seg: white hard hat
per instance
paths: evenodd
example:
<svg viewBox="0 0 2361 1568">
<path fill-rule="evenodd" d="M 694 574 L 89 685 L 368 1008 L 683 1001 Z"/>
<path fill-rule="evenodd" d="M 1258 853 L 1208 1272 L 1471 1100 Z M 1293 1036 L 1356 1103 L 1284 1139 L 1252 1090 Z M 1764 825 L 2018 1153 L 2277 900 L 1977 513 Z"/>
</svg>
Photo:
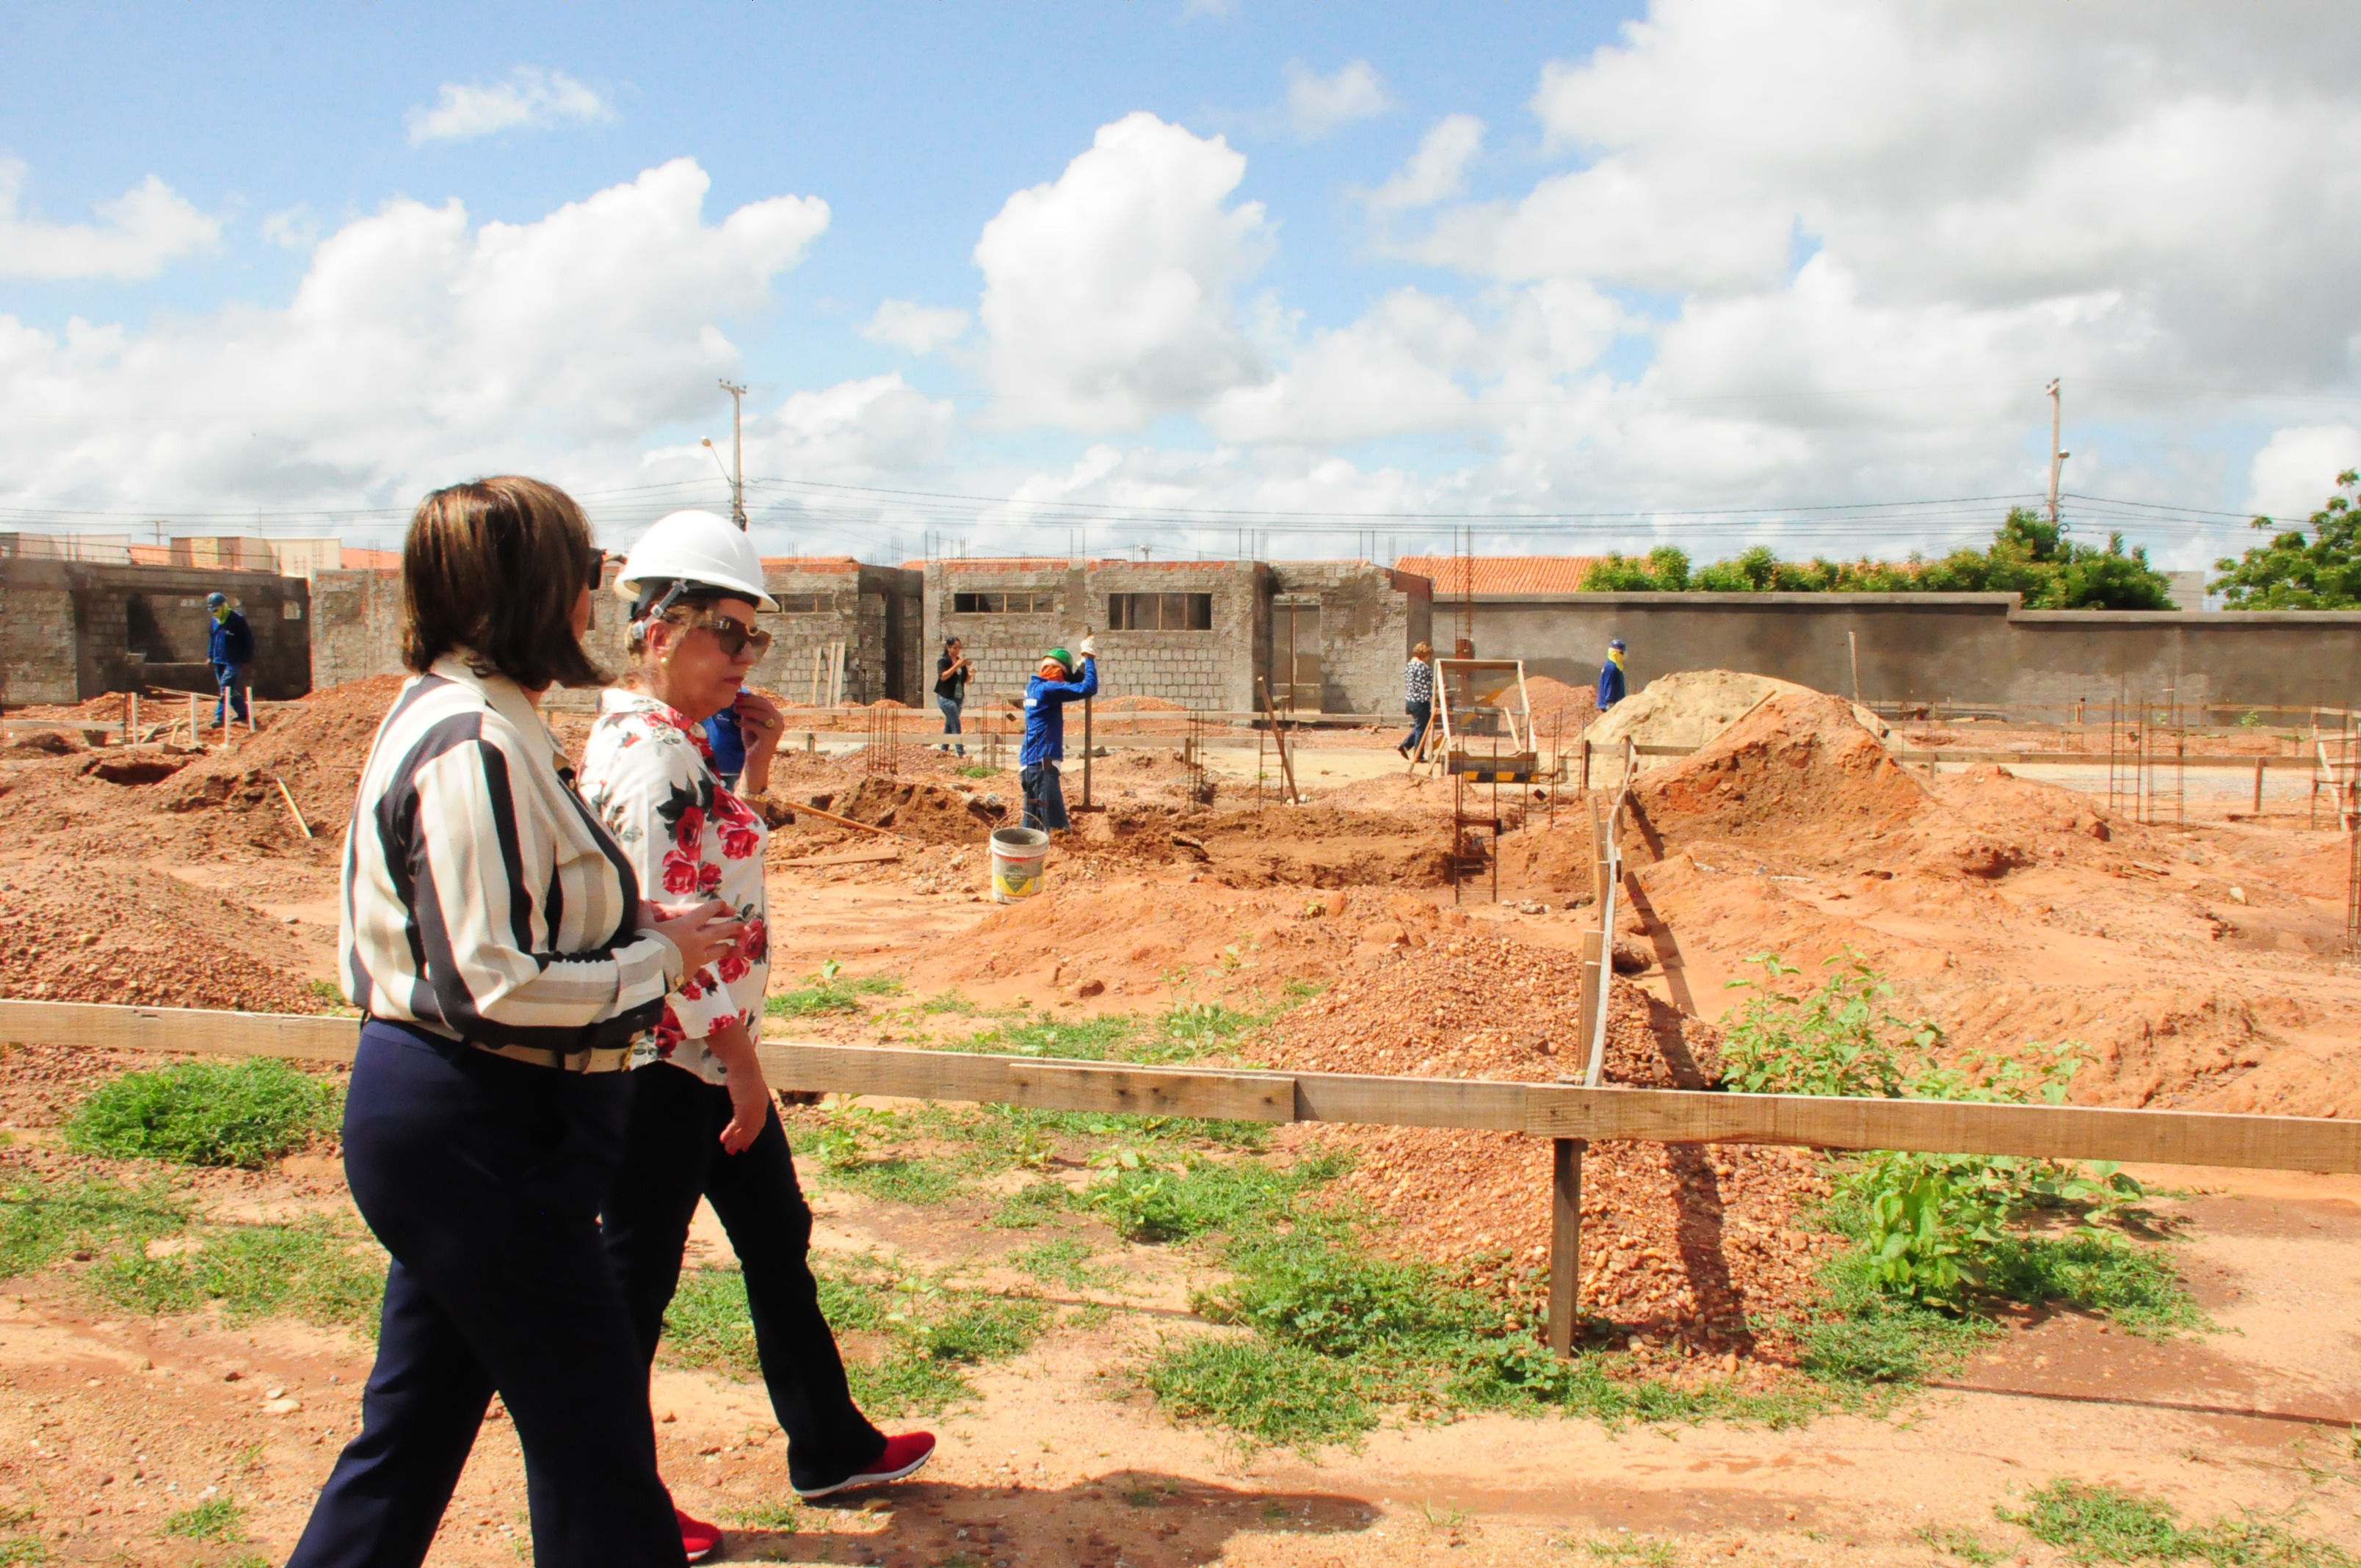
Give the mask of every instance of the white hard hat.
<svg viewBox="0 0 2361 1568">
<path fill-rule="evenodd" d="M 708 511 L 682 510 L 656 521 L 632 548 L 613 587 L 617 596 L 628 601 L 638 598 L 642 583 L 676 582 L 688 585 L 691 594 L 701 588 L 720 589 L 752 601 L 760 609 L 775 610 L 778 605 L 765 593 L 761 561 L 750 535 L 726 519 Z"/>
</svg>

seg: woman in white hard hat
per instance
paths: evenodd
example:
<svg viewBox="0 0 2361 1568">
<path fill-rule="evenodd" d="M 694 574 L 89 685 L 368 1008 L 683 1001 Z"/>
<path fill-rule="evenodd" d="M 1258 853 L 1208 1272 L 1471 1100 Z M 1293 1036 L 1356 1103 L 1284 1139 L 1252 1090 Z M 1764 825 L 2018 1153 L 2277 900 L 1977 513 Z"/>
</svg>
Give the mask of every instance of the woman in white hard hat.
<svg viewBox="0 0 2361 1568">
<path fill-rule="evenodd" d="M 745 779 L 762 790 L 784 722 L 775 707 L 740 689 L 772 639 L 754 623 L 758 609 L 774 609 L 751 539 L 722 517 L 691 510 L 659 520 L 631 553 L 616 586 L 632 603 L 628 645 L 632 663 L 623 685 L 609 690 L 585 751 L 580 787 L 650 886 L 714 894 L 741 915 L 744 933 L 732 949 L 670 992 L 653 1038 L 662 1064 L 638 1075 L 623 1163 L 603 1214 L 609 1254 L 651 1360 L 677 1281 L 691 1219 L 701 1197 L 711 1204 L 739 1256 L 767 1388 L 788 1442 L 789 1482 L 804 1498 L 903 1477 L 924 1464 L 935 1443 L 926 1432 L 885 1438 L 854 1406 L 807 1258 L 812 1218 L 755 1052 L 769 969 L 762 819 L 717 777 L 701 721 L 734 700 L 748 738 Z M 685 1545 L 711 1547 L 719 1533 L 683 1516 Z"/>
</svg>

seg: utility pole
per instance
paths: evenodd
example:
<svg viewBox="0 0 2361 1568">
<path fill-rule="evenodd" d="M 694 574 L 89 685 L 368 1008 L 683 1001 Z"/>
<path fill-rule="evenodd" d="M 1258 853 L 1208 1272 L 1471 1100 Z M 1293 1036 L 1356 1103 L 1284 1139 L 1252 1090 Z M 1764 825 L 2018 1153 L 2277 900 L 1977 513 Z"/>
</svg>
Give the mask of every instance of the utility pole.
<svg viewBox="0 0 2361 1568">
<path fill-rule="evenodd" d="M 748 388 L 724 380 L 719 381 L 720 389 L 731 395 L 733 401 L 733 452 L 731 483 L 732 501 L 732 520 L 742 532 L 748 528 L 748 518 L 744 505 L 742 452 L 742 399 Z M 2053 477 L 2053 520 L 2055 511 L 2054 496 L 2055 485 Z"/>
<path fill-rule="evenodd" d="M 2059 524 L 2059 499 L 2062 463 L 2070 454 L 2061 449 L 2062 431 L 2062 409 L 2061 378 L 2052 378 L 2046 390 L 2053 404 L 2053 424 L 2048 492 L 2048 521 L 2054 529 Z"/>
</svg>

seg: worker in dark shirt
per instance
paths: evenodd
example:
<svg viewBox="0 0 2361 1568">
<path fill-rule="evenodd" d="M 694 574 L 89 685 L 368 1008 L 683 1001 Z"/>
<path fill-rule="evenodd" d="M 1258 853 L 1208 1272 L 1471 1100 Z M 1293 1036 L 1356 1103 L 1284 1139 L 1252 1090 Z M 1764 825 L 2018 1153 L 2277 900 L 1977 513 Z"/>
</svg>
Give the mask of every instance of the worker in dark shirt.
<svg viewBox="0 0 2361 1568">
<path fill-rule="evenodd" d="M 933 695 L 944 720 L 946 737 L 956 737 L 962 734 L 961 716 L 966 687 L 972 672 L 972 663 L 964 656 L 961 641 L 954 637 L 945 642 L 943 653 L 939 660 Z M 950 751 L 955 743 L 958 755 L 964 758 L 964 741 L 948 742 L 938 750 Z"/>
<path fill-rule="evenodd" d="M 1063 648 L 1052 649 L 1041 658 L 1024 698 L 1025 728 L 1019 760 L 1024 806 L 1023 826 L 1055 832 L 1070 827 L 1058 767 L 1063 756 L 1063 705 L 1094 696 L 1098 688 L 1093 640 L 1086 636 L 1080 643 L 1082 675 L 1079 681 L 1072 678 L 1076 659 Z"/>
<path fill-rule="evenodd" d="M 1602 713 L 1623 699 L 1627 694 L 1624 663 L 1626 645 L 1622 639 L 1610 639 L 1607 658 L 1598 676 L 1596 693 L 1596 705 Z"/>
<path fill-rule="evenodd" d="M 241 612 L 230 606 L 225 595 L 218 591 L 208 594 L 206 602 L 213 622 L 208 634 L 208 657 L 221 694 L 217 709 L 217 727 L 226 728 L 233 707 L 237 719 L 252 723 L 246 694 L 247 668 L 254 663 L 257 644 L 250 625 Z"/>
</svg>

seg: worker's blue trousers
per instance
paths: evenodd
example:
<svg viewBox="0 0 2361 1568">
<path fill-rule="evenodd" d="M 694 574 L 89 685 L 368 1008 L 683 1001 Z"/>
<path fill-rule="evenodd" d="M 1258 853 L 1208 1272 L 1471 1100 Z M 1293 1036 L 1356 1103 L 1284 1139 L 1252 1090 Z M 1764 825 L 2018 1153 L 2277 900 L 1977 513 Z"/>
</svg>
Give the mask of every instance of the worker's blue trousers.
<svg viewBox="0 0 2361 1568">
<path fill-rule="evenodd" d="M 237 665 L 216 665 L 214 670 L 219 694 L 215 728 L 226 727 L 229 713 L 234 709 L 236 718 L 241 721 L 249 721 L 247 698 L 241 682 L 242 671 Z"/>
<path fill-rule="evenodd" d="M 670 1568 L 686 1563 L 680 1535 L 656 1467 L 645 1360 L 600 1239 L 596 1217 L 620 1163 L 630 1104 L 631 1073 L 575 1074 L 511 1060 L 377 1019 L 363 1025 L 344 1119 L 346 1170 L 357 1206 L 390 1255 L 378 1357 L 364 1393 L 361 1428 L 331 1473 L 288 1568 L 415 1568 L 425 1557 L 495 1390 L 500 1393 L 524 1451 L 535 1563 L 545 1568 Z"/>
</svg>

